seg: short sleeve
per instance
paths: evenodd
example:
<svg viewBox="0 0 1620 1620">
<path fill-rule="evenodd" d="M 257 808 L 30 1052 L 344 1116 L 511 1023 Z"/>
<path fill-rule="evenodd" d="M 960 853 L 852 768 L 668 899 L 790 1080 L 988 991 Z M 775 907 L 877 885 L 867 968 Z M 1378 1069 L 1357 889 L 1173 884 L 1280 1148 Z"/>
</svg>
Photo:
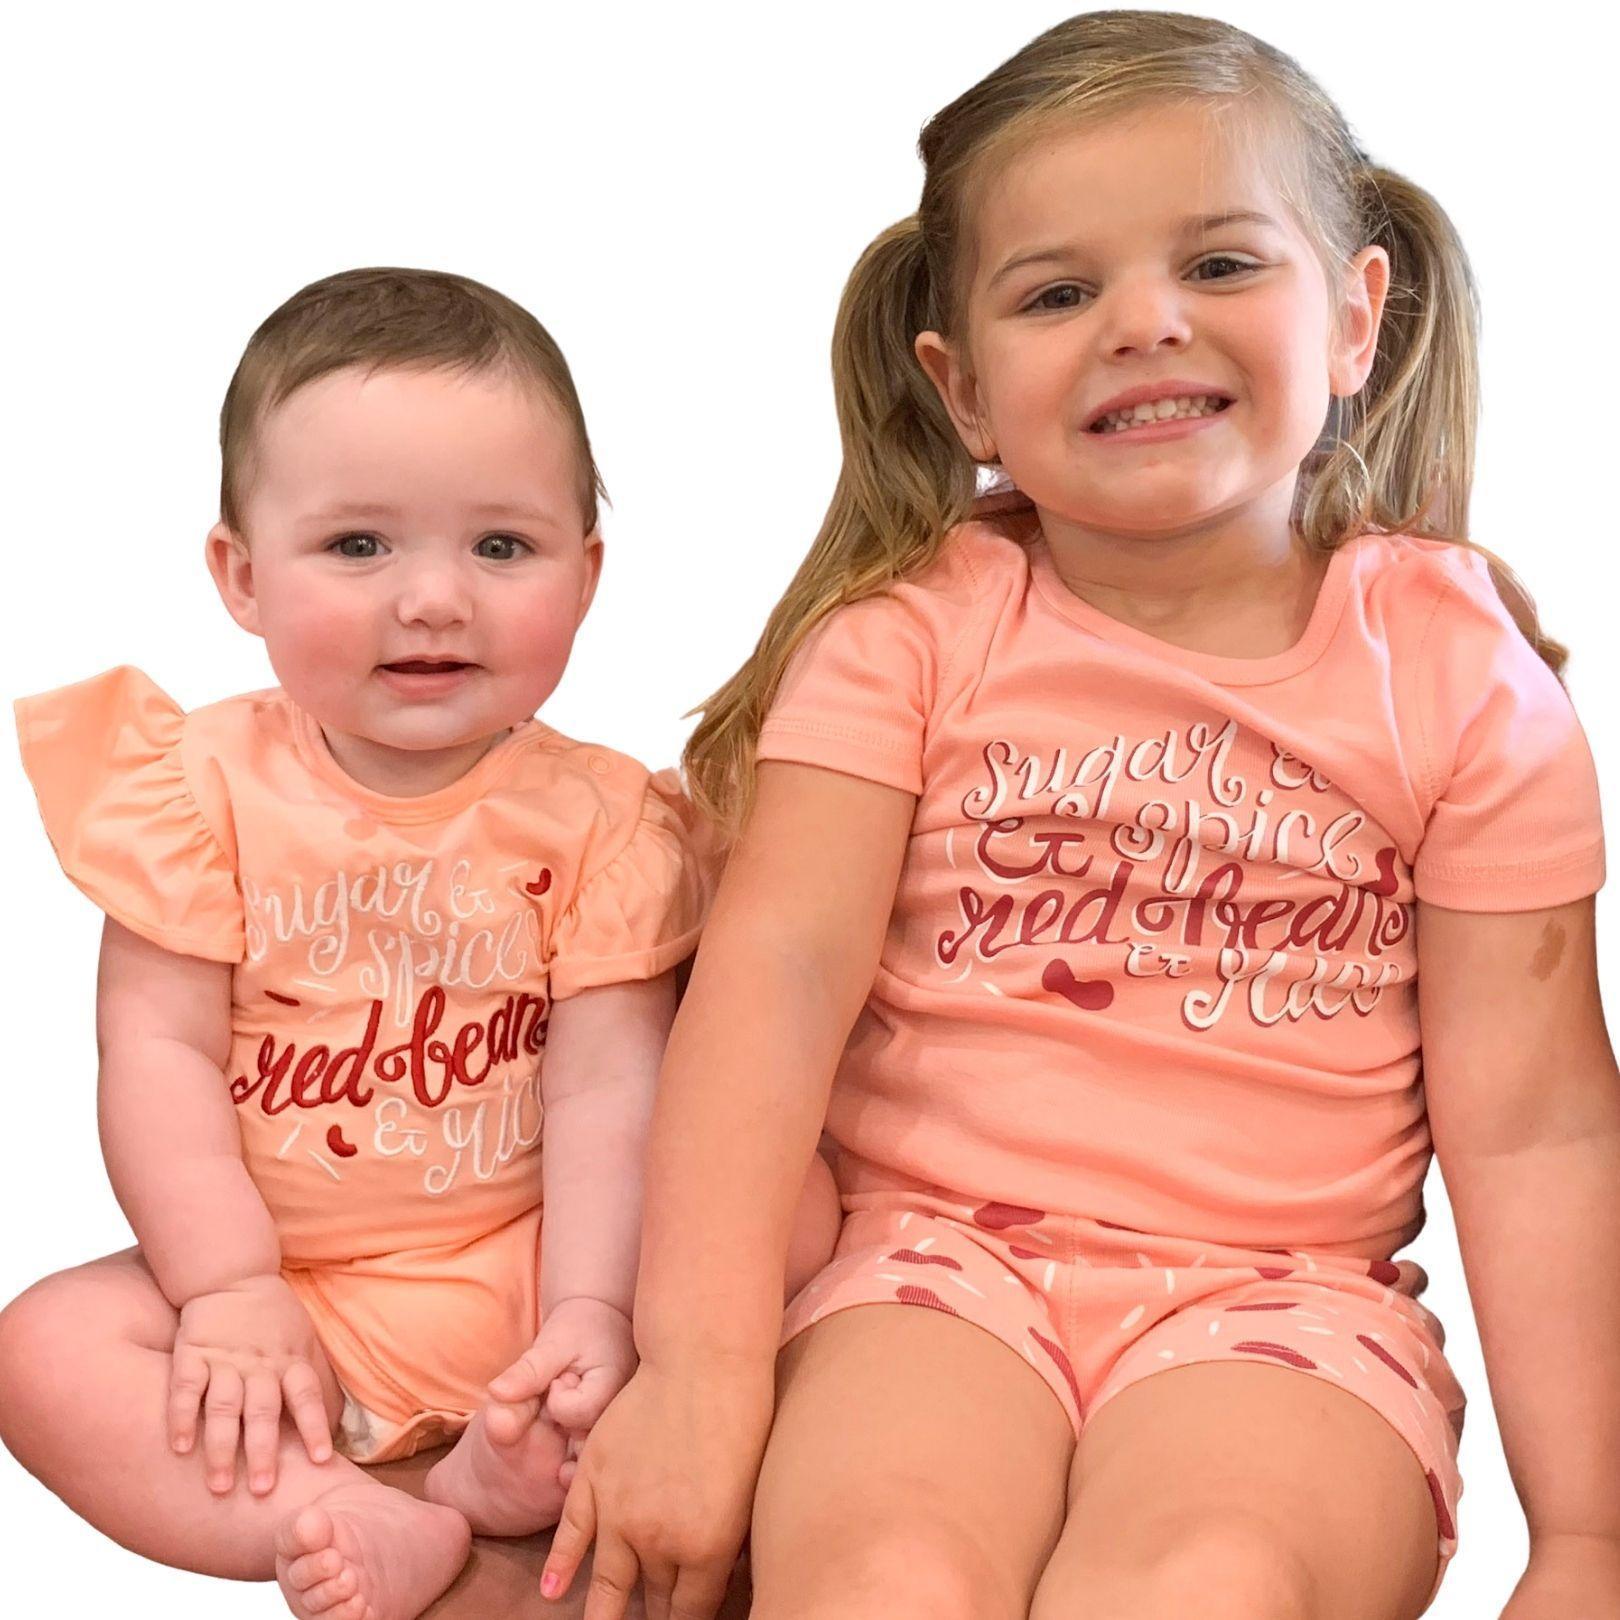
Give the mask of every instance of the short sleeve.
<svg viewBox="0 0 1620 1620">
<path fill-rule="evenodd" d="M 932 624 L 906 598 L 912 588 L 902 584 L 889 594 L 866 598 L 837 608 L 813 629 L 788 663 L 759 736 L 756 757 L 819 765 L 919 795 L 923 789 L 923 755 L 927 722 L 937 685 L 937 656 Z"/>
<path fill-rule="evenodd" d="M 554 927 L 549 986 L 555 1000 L 595 986 L 652 978 L 679 964 L 695 949 L 717 881 L 721 848 L 716 831 L 683 791 L 677 772 L 670 768 L 650 775 L 630 834 L 601 866 L 583 877 L 577 893 Z"/>
<path fill-rule="evenodd" d="M 1482 555 L 1463 551 L 1433 612 L 1416 665 L 1426 698 L 1423 746 L 1429 813 L 1412 872 L 1418 900 L 1464 911 L 1523 911 L 1563 904 L 1595 892 L 1605 880 L 1605 852 L 1597 776 L 1591 751 L 1566 690 L 1517 626 L 1497 594 Z"/>
<path fill-rule="evenodd" d="M 144 673 L 126 666 L 80 683 L 16 701 L 14 705 L 23 764 L 36 795 L 47 835 L 66 875 L 109 916 L 136 933 L 175 953 L 234 963 L 243 960 L 243 908 L 233 865 L 195 800 L 184 761 L 185 714 Z"/>
</svg>

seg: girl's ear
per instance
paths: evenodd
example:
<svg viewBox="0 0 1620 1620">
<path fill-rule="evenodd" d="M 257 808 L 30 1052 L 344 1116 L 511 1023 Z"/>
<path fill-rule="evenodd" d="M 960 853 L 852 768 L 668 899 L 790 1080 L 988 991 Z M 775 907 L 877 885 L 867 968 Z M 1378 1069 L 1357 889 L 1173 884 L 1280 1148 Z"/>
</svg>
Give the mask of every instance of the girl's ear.
<svg viewBox="0 0 1620 1620">
<path fill-rule="evenodd" d="M 241 627 L 255 635 L 262 635 L 258 607 L 254 587 L 253 567 L 247 542 L 221 521 L 209 531 L 205 544 L 206 561 L 221 598 L 232 617 Z"/>
<path fill-rule="evenodd" d="M 1354 396 L 1364 385 L 1375 361 L 1381 318 L 1389 288 L 1390 266 L 1387 251 L 1380 247 L 1368 245 L 1349 263 L 1341 289 L 1341 301 L 1330 364 L 1330 391 L 1337 396 Z"/>
<path fill-rule="evenodd" d="M 997 450 L 992 436 L 983 422 L 975 377 L 962 363 L 954 346 L 939 333 L 927 330 L 915 338 L 914 353 L 935 387 L 963 445 L 975 462 L 988 463 L 997 461 Z"/>
</svg>

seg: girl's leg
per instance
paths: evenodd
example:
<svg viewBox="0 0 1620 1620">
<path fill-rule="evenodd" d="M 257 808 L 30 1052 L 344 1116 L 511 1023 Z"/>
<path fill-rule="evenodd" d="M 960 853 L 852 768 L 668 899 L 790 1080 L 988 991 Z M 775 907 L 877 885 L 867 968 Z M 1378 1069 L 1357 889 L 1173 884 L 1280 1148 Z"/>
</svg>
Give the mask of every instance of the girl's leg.
<svg viewBox="0 0 1620 1620">
<path fill-rule="evenodd" d="M 1193 1612 L 1207 1620 L 1414 1620 L 1428 1605 L 1438 1557 L 1435 1508 L 1422 1469 L 1409 1446 L 1371 1405 L 1323 1379 L 1255 1361 L 1226 1361 L 1167 1368 L 1125 1388 L 1085 1422 L 1071 1470 L 1071 1514 L 1036 1596 L 1029 1620 L 1180 1620 Z"/>
<path fill-rule="evenodd" d="M 753 1620 L 801 1620 L 822 1616 L 856 1620 L 1024 1620 L 1039 1576 L 1061 1529 L 1073 1429 L 1050 1389 L 1022 1357 L 983 1330 L 943 1311 L 899 1303 L 852 1307 L 824 1317 L 785 1347 L 779 1363 L 779 1404 L 759 1483 L 752 1526 Z"/>
<path fill-rule="evenodd" d="M 133 1551 L 178 1567 L 239 1579 L 279 1579 L 295 1614 L 344 1620 L 367 1612 L 374 1620 L 411 1620 L 449 1583 L 466 1558 L 470 1533 L 459 1515 L 383 1486 L 341 1456 L 314 1465 L 289 1423 L 284 1425 L 275 1488 L 254 1497 L 242 1482 L 226 1497 L 215 1497 L 206 1487 L 200 1443 L 189 1455 L 177 1455 L 167 1442 L 165 1419 L 171 1352 L 178 1319 L 137 1251 L 131 1250 L 43 1279 L 0 1312 L 0 1436 L 20 1462 L 86 1520 Z M 332 1418 L 338 1387 L 323 1367 Z"/>
</svg>

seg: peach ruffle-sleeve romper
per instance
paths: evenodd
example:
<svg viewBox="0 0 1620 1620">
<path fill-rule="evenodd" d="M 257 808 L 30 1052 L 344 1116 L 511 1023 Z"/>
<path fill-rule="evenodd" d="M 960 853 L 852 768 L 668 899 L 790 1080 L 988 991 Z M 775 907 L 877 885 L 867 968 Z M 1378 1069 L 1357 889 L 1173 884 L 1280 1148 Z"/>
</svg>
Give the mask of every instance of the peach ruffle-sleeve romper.
<svg viewBox="0 0 1620 1620">
<path fill-rule="evenodd" d="M 953 1313 L 997 1336 L 1043 1378 L 1077 1429 L 1114 1394 L 1159 1370 L 1211 1359 L 1259 1360 L 1334 1382 L 1374 1406 L 1413 1447 L 1435 1501 L 1442 1569 L 1455 1549 L 1463 1394 L 1444 1358 L 1442 1325 L 1415 1297 L 1428 1283 L 1420 1266 L 1393 1258 L 1423 1227 L 1422 1187 L 1431 1156 L 1417 1013 L 1416 902 L 1480 912 L 1546 908 L 1594 893 L 1605 877 L 1594 762 L 1565 691 L 1510 619 L 1477 552 L 1422 537 L 1364 534 L 1334 552 L 1304 635 L 1285 653 L 1245 660 L 1180 649 L 1108 617 L 1065 588 L 1035 524 L 1006 514 L 961 525 L 927 569 L 819 624 L 785 672 L 757 753 L 856 775 L 918 796 L 908 850 L 873 990 L 844 1050 L 828 1113 L 846 1216 L 834 1262 L 790 1304 L 785 1339 L 834 1310 L 886 1301 Z"/>
<path fill-rule="evenodd" d="M 537 1261 L 542 1217 L 540 1072 L 551 1005 L 592 986 L 655 977 L 694 950 L 713 883 L 706 832 L 671 771 L 652 774 L 624 754 L 571 740 L 532 718 L 514 729 L 453 785 L 419 798 L 386 797 L 358 785 L 335 764 L 317 724 L 277 688 L 183 712 L 141 672 L 127 667 L 16 704 L 22 752 L 52 845 L 69 877 L 112 918 L 167 950 L 233 964 L 231 1056 L 223 1079 L 235 1104 L 246 1164 L 280 1232 L 284 1274 L 309 1312 L 348 1398 L 340 1446 L 359 1461 L 399 1457 L 455 1434 L 484 1399 L 484 1385 L 528 1346 L 538 1328 Z"/>
</svg>

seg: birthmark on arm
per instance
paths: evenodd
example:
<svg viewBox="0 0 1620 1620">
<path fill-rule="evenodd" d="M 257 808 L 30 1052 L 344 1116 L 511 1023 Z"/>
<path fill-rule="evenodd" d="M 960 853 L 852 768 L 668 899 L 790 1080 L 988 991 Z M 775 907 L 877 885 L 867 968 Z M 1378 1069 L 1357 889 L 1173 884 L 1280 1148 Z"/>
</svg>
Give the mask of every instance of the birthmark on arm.
<svg viewBox="0 0 1620 1620">
<path fill-rule="evenodd" d="M 1563 956 L 1566 940 L 1565 929 L 1557 922 L 1549 920 L 1546 925 L 1540 942 L 1530 965 L 1530 972 L 1539 981 L 1546 981 L 1557 968 Z"/>
</svg>

